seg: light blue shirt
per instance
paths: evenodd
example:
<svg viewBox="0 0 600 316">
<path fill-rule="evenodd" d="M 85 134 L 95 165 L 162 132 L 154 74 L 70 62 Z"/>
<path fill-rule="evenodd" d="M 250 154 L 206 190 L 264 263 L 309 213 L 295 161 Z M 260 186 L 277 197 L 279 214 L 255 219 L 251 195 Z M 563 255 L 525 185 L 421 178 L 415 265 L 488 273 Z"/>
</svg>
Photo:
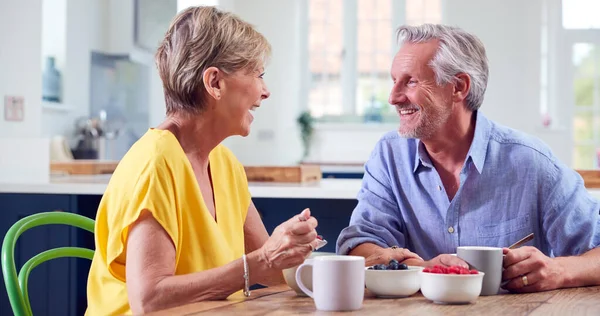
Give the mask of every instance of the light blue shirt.
<svg viewBox="0 0 600 316">
<path fill-rule="evenodd" d="M 578 255 L 598 246 L 600 242 L 600 202 L 588 193 L 579 174 L 559 161 L 542 142 L 528 135 L 492 122 L 478 112 L 473 140 L 460 174 L 460 186 L 454 198 L 450 201 L 439 176 L 430 159 L 423 144 L 417 139 L 406 139 L 393 132 L 384 135 L 375 148 L 366 164 L 362 185 L 357 197 L 358 203 L 351 217 L 350 225 L 342 231 L 337 241 L 337 253 L 345 254 L 358 245 L 366 242 L 385 247 L 396 245 L 407 248 L 427 260 L 443 253 L 455 253 L 458 246 L 476 245 L 481 246 L 507 247 L 530 233 L 535 233 L 535 239 L 527 244 L 536 247 L 549 256 Z"/>
</svg>

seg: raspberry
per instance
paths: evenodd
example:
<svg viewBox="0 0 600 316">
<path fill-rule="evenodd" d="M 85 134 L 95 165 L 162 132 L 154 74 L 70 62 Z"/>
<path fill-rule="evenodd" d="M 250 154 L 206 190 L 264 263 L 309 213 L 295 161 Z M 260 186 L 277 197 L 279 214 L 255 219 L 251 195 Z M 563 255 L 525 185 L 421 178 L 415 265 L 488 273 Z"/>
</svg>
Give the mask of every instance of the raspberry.
<svg viewBox="0 0 600 316">
<path fill-rule="evenodd" d="M 472 270 L 459 266 L 454 266 L 448 267 L 437 265 L 432 266 L 434 267 L 427 267 L 422 271 L 425 272 L 440 274 L 455 274 L 459 275 L 478 274 L 478 271 L 474 269 Z"/>
</svg>

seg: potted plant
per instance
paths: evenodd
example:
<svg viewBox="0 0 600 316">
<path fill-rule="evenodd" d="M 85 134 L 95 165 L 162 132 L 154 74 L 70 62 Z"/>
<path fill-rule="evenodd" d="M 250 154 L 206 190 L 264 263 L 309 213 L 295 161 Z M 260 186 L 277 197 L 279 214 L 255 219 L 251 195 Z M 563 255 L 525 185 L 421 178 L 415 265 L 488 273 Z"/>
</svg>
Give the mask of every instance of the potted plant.
<svg viewBox="0 0 600 316">
<path fill-rule="evenodd" d="M 301 137 L 304 149 L 303 158 L 304 160 L 308 155 L 310 150 L 310 146 L 313 134 L 314 129 L 313 125 L 314 119 L 308 111 L 303 111 L 297 119 L 297 123 L 299 124 L 301 133 Z"/>
</svg>

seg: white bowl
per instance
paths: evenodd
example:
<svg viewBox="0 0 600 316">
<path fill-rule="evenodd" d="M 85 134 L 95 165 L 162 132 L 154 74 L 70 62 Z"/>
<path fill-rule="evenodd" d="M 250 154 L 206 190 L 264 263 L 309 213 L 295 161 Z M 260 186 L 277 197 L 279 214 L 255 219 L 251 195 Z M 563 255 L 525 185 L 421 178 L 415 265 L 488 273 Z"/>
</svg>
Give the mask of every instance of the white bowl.
<svg viewBox="0 0 600 316">
<path fill-rule="evenodd" d="M 298 287 L 296 280 L 296 273 L 298 266 L 297 266 L 283 270 L 283 275 L 286 282 L 288 286 L 294 290 L 298 296 L 308 296 Z M 304 268 L 302 272 L 301 277 L 304 283 L 308 289 L 312 291 L 312 267 L 308 266 L 309 267 Z M 305 261 L 318 256 L 331 255 L 335 255 L 335 253 L 327 252 L 312 252 L 308 259 L 305 260 Z"/>
<path fill-rule="evenodd" d="M 424 297 L 437 303 L 446 304 L 467 304 L 476 301 L 481 292 L 484 273 L 480 272 L 477 274 L 438 274 L 420 271 L 421 281 L 421 291 Z"/>
<path fill-rule="evenodd" d="M 378 297 L 385 298 L 394 298 L 411 296 L 420 290 L 420 277 L 419 272 L 424 268 L 420 267 L 409 266 L 407 270 L 370 270 L 365 267 L 365 282 L 367 289 Z"/>
</svg>

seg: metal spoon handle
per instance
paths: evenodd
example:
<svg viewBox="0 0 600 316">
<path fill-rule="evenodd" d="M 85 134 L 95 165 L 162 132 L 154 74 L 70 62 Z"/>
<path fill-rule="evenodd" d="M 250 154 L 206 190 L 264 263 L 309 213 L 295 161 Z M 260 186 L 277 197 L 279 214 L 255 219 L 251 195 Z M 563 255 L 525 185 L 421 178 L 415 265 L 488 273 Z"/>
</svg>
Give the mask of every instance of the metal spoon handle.
<svg viewBox="0 0 600 316">
<path fill-rule="evenodd" d="M 533 239 L 534 237 L 534 233 L 530 233 L 530 234 L 520 240 L 508 247 L 510 249 L 515 249 L 519 247 L 529 241 Z"/>
</svg>

